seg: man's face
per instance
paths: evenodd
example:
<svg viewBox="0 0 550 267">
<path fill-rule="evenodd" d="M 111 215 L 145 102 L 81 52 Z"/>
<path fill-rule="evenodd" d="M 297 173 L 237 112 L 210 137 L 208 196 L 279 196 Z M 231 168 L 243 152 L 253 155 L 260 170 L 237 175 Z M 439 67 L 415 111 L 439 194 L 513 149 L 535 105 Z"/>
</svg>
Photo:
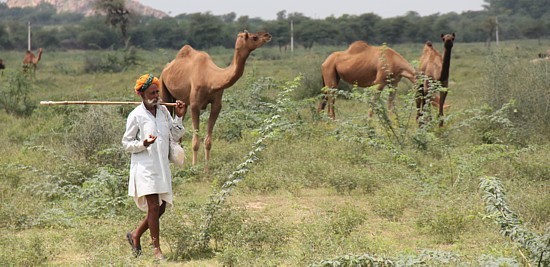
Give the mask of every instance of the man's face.
<svg viewBox="0 0 550 267">
<path fill-rule="evenodd" d="M 146 106 L 150 106 L 149 107 L 158 105 L 160 102 L 159 89 L 156 84 L 151 84 L 141 95 L 142 99 Z"/>
</svg>

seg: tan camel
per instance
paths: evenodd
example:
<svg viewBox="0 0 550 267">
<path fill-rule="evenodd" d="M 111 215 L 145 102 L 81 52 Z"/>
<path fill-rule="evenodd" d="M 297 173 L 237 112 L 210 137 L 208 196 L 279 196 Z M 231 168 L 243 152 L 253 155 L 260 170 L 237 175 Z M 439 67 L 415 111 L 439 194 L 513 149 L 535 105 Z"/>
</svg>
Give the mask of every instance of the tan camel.
<svg viewBox="0 0 550 267">
<path fill-rule="evenodd" d="M 23 62 L 23 70 L 26 71 L 30 68 L 33 74 L 36 72 L 37 65 L 41 58 L 43 51 L 42 47 L 41 49 L 40 47 L 38 51 L 38 56 L 35 56 L 31 51 L 27 50 Z"/>
<path fill-rule="evenodd" d="M 531 63 L 535 63 L 550 62 L 550 50 L 548 50 L 547 49 L 546 54 L 540 53 L 538 54 L 538 58 L 530 60 Z"/>
<path fill-rule="evenodd" d="M 4 64 L 3 59 L 0 59 L 0 67 L 1 73 L 0 71 L 0 76 L 3 76 L 4 71 L 3 70 L 5 69 L 5 65 Z"/>
<path fill-rule="evenodd" d="M 433 46 L 431 41 L 426 42 L 423 49 L 423 52 L 420 58 L 420 72 L 428 77 L 420 86 L 424 88 L 418 90 L 422 95 L 418 97 L 416 101 L 417 105 L 417 121 L 421 115 L 422 116 L 423 107 L 425 102 L 425 97 L 429 90 L 430 82 L 440 82 L 442 87 L 446 89 L 448 86 L 450 69 L 451 51 L 454 43 L 455 33 L 450 34 L 440 34 L 444 45 L 444 52 L 442 56 Z M 444 104 L 448 92 L 445 89 L 434 96 L 434 100 L 438 101 L 438 108 L 440 121 L 439 126 L 443 126 L 443 110 L 449 106 Z"/>
<path fill-rule="evenodd" d="M 360 87 L 368 87 L 374 85 L 378 85 L 378 90 L 382 91 L 385 86 L 388 85 L 388 76 L 391 75 L 391 86 L 396 87 L 400 81 L 402 77 L 409 79 L 414 85 L 416 81 L 416 72 L 409 62 L 393 49 L 385 46 L 370 46 L 367 42 L 361 41 L 355 41 L 344 51 L 337 51 L 328 56 L 321 66 L 323 83 L 323 87 L 333 88 L 337 88 L 339 83 L 340 79 L 351 84 L 356 84 Z M 327 113 L 331 118 L 335 119 L 334 103 L 335 99 L 330 93 L 326 93 L 318 107 L 319 113 L 327 107 Z M 396 92 L 394 91 L 389 94 L 388 105 L 388 109 L 392 109 Z M 368 115 L 373 115 L 371 110 Z"/>
<path fill-rule="evenodd" d="M 190 109 L 193 127 L 193 137 L 192 141 L 193 153 L 192 165 L 197 163 L 197 154 L 200 144 L 199 135 L 200 111 L 211 104 L 210 116 L 208 122 L 206 136 L 204 140 L 205 149 L 206 171 L 212 145 L 212 132 L 222 106 L 222 96 L 225 89 L 233 85 L 243 74 L 246 60 L 252 51 L 262 46 L 271 40 L 271 35 L 265 32 L 249 33 L 245 31 L 238 34 L 235 45 L 235 50 L 231 64 L 225 68 L 218 67 L 207 53 L 198 51 L 187 45 L 180 49 L 175 59 L 168 63 L 162 72 L 160 79 L 161 83 L 161 97 L 164 102 L 173 102 L 177 99 L 185 102 Z"/>
</svg>

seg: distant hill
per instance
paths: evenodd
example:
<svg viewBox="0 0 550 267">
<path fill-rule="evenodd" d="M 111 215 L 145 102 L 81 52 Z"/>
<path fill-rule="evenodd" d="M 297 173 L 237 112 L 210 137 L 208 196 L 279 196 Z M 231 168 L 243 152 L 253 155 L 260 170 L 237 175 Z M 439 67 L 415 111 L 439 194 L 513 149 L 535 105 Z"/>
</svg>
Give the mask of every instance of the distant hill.
<svg viewBox="0 0 550 267">
<path fill-rule="evenodd" d="M 6 3 L 9 8 L 20 7 L 34 7 L 38 5 L 43 2 L 48 3 L 52 5 L 56 8 L 58 13 L 67 12 L 76 13 L 80 13 L 89 16 L 96 14 L 93 8 L 93 4 L 95 0 L 7 0 Z M 159 10 L 154 9 L 147 6 L 143 5 L 137 1 L 133 0 L 126 0 L 126 6 L 129 10 L 141 15 L 148 16 L 152 16 L 158 18 L 169 16 L 167 14 Z"/>
</svg>

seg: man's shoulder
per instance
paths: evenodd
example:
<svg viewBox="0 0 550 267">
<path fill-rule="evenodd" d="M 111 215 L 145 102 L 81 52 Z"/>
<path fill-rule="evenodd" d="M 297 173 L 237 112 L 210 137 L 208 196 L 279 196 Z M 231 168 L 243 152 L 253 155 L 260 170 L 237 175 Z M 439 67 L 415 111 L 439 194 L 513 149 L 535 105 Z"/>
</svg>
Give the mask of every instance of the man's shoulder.
<svg viewBox="0 0 550 267">
<path fill-rule="evenodd" d="M 137 106 L 129 113 L 128 117 L 129 116 L 138 116 L 142 114 L 143 114 L 144 110 L 145 110 L 142 106 L 141 104 Z"/>
</svg>

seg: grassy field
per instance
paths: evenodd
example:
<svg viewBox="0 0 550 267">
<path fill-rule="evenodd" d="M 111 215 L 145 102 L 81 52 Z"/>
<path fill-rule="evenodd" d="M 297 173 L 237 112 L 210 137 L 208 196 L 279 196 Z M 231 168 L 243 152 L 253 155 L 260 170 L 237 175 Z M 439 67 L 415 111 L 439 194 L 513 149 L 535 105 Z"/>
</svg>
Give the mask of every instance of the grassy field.
<svg viewBox="0 0 550 267">
<path fill-rule="evenodd" d="M 183 124 L 188 130 L 182 144 L 189 160 L 183 168 L 173 168 L 175 204 L 161 219 L 161 246 L 169 260 L 154 263 L 150 246 L 144 245 L 144 255 L 134 259 L 124 235 L 144 217 L 126 193 L 130 156 L 122 151 L 120 142 L 131 106 L 39 106 L 41 100 L 92 100 L 139 101 L 131 88 L 139 75 L 149 72 L 159 75 L 164 65 L 174 57 L 177 51 L 45 51 L 34 79 L 18 71 L 25 52 L 0 51 L 0 55 L 7 67 L 0 76 L 0 178 L 0 266 L 152 266 L 369 266 L 374 263 L 384 266 L 538 266 L 550 265 L 550 164 L 550 64 L 530 64 L 537 54 L 550 48 L 550 40 L 502 41 L 499 47 L 456 42 L 453 49 L 446 120 L 444 128 L 436 127 L 436 118 L 421 129 L 416 125 L 411 82 L 400 82 L 396 111 L 385 111 L 386 89 L 380 103 L 371 101 L 372 90 L 341 85 L 346 93 L 336 101 L 336 121 L 315 112 L 321 87 L 320 64 L 332 52 L 346 47 L 316 47 L 307 51 L 281 52 L 276 48 L 261 48 L 253 52 L 239 81 L 224 93 L 224 106 L 215 128 L 209 172 L 205 173 L 202 146 L 197 166 L 191 166 L 191 123 L 187 117 Z M 421 54 L 422 44 L 390 45 L 415 65 Z M 218 48 L 208 51 L 220 66 L 228 66 L 233 51 Z M 369 107 L 375 107 L 375 117 L 367 117 Z M 209 110 L 202 115 L 202 135 Z M 141 244 L 150 243 L 146 232 Z M 434 42 L 441 52 L 441 43 Z"/>
</svg>

